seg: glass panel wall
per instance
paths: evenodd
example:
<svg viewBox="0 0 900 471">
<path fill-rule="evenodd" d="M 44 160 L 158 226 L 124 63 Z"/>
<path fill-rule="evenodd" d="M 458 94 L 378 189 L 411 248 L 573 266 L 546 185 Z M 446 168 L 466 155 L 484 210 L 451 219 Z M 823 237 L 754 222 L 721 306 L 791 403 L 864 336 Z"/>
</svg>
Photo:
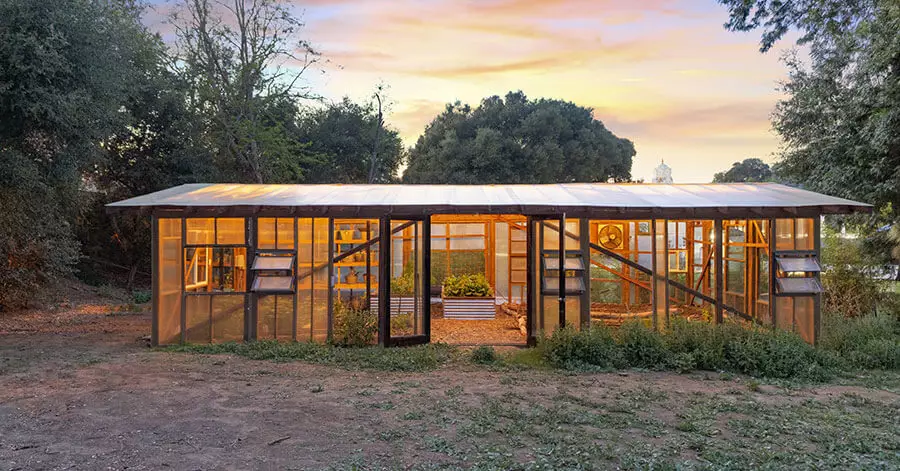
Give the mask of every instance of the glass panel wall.
<svg viewBox="0 0 900 471">
<path fill-rule="evenodd" d="M 203 343 L 244 340 L 245 301 L 247 289 L 247 252 L 245 222 L 244 218 L 188 218 L 184 220 L 186 238 L 183 251 L 184 281 L 184 342 Z"/>
<path fill-rule="evenodd" d="M 181 342 L 181 316 L 182 294 L 181 277 L 182 219 L 160 218 L 157 222 L 157 243 L 156 292 L 157 300 L 156 304 L 157 344 L 162 345 L 176 344 Z"/>
<path fill-rule="evenodd" d="M 425 335 L 424 302 L 430 299 L 430 293 L 425 293 L 424 272 L 424 227 L 422 221 L 392 220 L 391 248 L 390 285 L 391 294 L 389 320 L 389 334 L 392 339 L 405 337 Z"/>
</svg>

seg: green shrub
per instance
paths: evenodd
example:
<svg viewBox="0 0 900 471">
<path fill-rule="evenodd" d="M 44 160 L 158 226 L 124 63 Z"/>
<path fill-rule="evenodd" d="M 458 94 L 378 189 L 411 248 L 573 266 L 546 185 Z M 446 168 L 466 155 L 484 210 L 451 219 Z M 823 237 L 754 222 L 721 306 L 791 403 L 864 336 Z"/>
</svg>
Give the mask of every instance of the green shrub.
<svg viewBox="0 0 900 471">
<path fill-rule="evenodd" d="M 835 313 L 829 313 L 824 316 L 821 338 L 819 344 L 821 348 L 834 352 L 847 362 L 849 367 L 873 369 L 900 369 L 900 321 L 894 316 L 887 314 L 874 314 L 851 318 Z"/>
<path fill-rule="evenodd" d="M 443 295 L 447 297 L 489 297 L 493 296 L 493 290 L 486 278 L 484 274 L 472 274 L 452 275 L 445 277 L 443 285 Z"/>
<path fill-rule="evenodd" d="M 479 364 L 492 364 L 496 362 L 497 358 L 496 353 L 493 347 L 487 346 L 479 346 L 472 351 L 471 355 L 471 359 L 474 363 Z"/>
<path fill-rule="evenodd" d="M 144 304 L 150 302 L 152 297 L 151 292 L 147 290 L 136 290 L 132 292 L 132 299 L 135 304 Z"/>
<path fill-rule="evenodd" d="M 360 347 L 372 344 L 374 343 L 378 327 L 377 322 L 377 316 L 368 309 L 346 306 L 341 303 L 335 303 L 334 310 L 333 341 L 336 345 L 354 347 Z"/>
<path fill-rule="evenodd" d="M 630 321 L 624 323 L 617 333 L 623 356 L 627 364 L 633 367 L 663 369 L 669 366 L 672 353 L 667 347 L 661 334 L 646 326 L 641 321 Z"/>
<path fill-rule="evenodd" d="M 757 328 L 747 328 L 744 335 L 730 339 L 725 350 L 727 370 L 754 376 L 774 378 L 793 378 L 817 381 L 828 379 L 837 365 L 833 357 L 807 343 L 795 333 Z"/>
<path fill-rule="evenodd" d="M 597 368 L 603 369 L 624 366 L 621 356 L 621 353 L 609 328 L 600 323 L 580 332 L 575 330 L 571 325 L 555 330 L 551 336 L 541 340 L 539 347 L 548 363 L 559 368 L 574 370 Z"/>
</svg>

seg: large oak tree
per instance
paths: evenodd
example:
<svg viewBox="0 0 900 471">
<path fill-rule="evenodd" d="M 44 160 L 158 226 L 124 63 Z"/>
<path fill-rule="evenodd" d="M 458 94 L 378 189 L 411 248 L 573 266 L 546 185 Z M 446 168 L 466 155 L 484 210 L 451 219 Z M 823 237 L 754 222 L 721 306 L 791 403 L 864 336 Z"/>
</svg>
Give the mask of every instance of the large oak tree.
<svg viewBox="0 0 900 471">
<path fill-rule="evenodd" d="M 591 109 L 565 101 L 544 99 L 530 100 L 521 92 L 510 92 L 503 98 L 495 96 L 487 98 L 476 108 L 458 103 L 447 105 L 447 109 L 433 120 L 411 150 L 403 181 L 411 183 L 455 183 L 459 184 L 530 183 L 625 181 L 629 180 L 635 150 L 631 141 L 616 136 L 594 117 Z"/>
</svg>

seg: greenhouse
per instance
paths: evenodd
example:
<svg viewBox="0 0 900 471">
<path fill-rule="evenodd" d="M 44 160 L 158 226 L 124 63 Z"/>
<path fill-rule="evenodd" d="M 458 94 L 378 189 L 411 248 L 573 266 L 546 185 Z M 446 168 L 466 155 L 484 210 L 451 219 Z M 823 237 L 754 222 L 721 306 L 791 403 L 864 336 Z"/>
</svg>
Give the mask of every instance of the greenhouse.
<svg viewBox="0 0 900 471">
<path fill-rule="evenodd" d="M 295 185 L 187 184 L 108 205 L 110 213 L 129 211 L 152 216 L 153 300 L 152 344 L 157 345 L 266 339 L 325 342 L 344 332 L 349 316 L 371 316 L 372 344 L 405 345 L 436 341 L 461 344 L 530 344 L 564 324 L 580 328 L 596 322 L 616 326 L 632 319 L 663 330 L 677 317 L 699 322 L 738 322 L 794 331 L 813 344 L 820 330 L 820 216 L 872 211 L 868 205 L 777 184 L 572 184 L 536 185 Z"/>
</svg>

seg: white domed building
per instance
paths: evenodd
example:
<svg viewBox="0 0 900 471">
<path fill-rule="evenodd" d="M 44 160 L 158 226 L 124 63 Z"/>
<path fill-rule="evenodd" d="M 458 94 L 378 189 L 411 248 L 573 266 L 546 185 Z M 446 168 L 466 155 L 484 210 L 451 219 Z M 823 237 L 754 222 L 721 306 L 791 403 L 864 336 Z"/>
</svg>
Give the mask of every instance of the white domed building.
<svg viewBox="0 0 900 471">
<path fill-rule="evenodd" d="M 673 184 L 672 169 L 661 160 L 660 165 L 655 168 L 653 176 L 652 183 Z"/>
</svg>

